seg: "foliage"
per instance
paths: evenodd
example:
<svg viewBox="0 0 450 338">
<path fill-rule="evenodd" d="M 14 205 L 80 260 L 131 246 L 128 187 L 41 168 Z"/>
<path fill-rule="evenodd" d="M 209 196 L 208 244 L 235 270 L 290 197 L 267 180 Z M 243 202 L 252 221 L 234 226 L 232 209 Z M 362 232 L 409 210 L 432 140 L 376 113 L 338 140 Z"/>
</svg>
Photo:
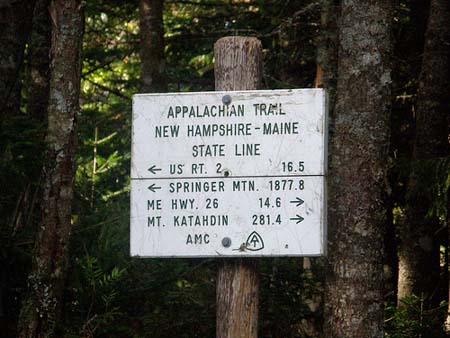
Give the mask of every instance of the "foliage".
<svg viewBox="0 0 450 338">
<path fill-rule="evenodd" d="M 86 18 L 83 52 L 81 111 L 78 117 L 78 137 L 70 269 L 65 296 L 65 315 L 60 327 L 67 337 L 210 337 L 215 335 L 215 293 L 216 261 L 207 259 L 157 259 L 139 260 L 129 258 L 129 192 L 132 94 L 138 92 L 140 72 L 139 46 L 138 1 L 96 0 L 85 2 Z M 214 89 L 213 46 L 217 39 L 226 35 L 252 35 L 261 39 L 264 51 L 264 87 L 270 88 L 312 87 L 316 69 L 316 42 L 320 29 L 320 1 L 308 0 L 232 0 L 166 0 L 164 14 L 165 50 L 169 91 L 201 91 Z M 30 208 L 30 202 L 39 191 L 39 172 L 42 165 L 45 126 L 27 116 L 24 104 L 21 115 L 1 120 L 0 131 L 0 216 L 0 254 L 1 274 L 0 285 L 7 294 L 3 299 L 9 332 L 13 332 L 31 260 L 39 207 Z M 316 337 L 321 328 L 322 297 L 325 262 L 312 258 L 312 267 L 305 267 L 302 259 L 282 258 L 261 260 L 260 331 L 263 337 Z M 426 17 L 412 10 L 419 2 L 411 0 L 401 0 L 396 8 L 394 37 L 396 42 L 390 158 L 391 207 L 401 211 L 404 206 L 405 186 L 412 166 L 411 155 L 414 124 L 414 105 Z M 405 306 L 399 309 L 387 305 L 386 337 L 430 337 L 432 324 L 442 315 L 445 307 L 425 312 L 420 310 L 420 298 L 404 299 Z M 428 183 L 434 204 L 430 212 L 444 220 L 448 213 L 449 159 L 418 165 L 430 174 Z M 23 209 L 21 205 L 27 205 L 28 215 L 20 221 L 16 211 Z"/>
<path fill-rule="evenodd" d="M 77 316 L 85 318 L 85 323 L 76 323 L 79 324 L 72 329 L 76 330 L 80 330 L 79 335 L 75 334 L 69 334 L 69 336 L 78 337 L 92 337 L 101 335 L 107 331 L 115 319 L 121 316 L 119 302 L 117 301 L 118 291 L 118 282 L 124 277 L 125 269 L 120 270 L 115 267 L 108 273 L 103 271 L 96 258 L 87 255 L 79 264 L 80 274 L 79 278 L 75 279 L 77 282 L 71 290 L 72 297 L 71 306 L 71 312 L 76 313 Z"/>
<path fill-rule="evenodd" d="M 324 274 L 324 261 L 320 259 L 276 258 L 262 261 L 261 273 L 262 277 L 260 290 L 260 331 L 262 336 L 267 337 L 318 337 L 322 324 L 322 298 Z M 304 264 L 307 260 L 308 264 Z"/>
<path fill-rule="evenodd" d="M 442 321 L 447 315 L 448 303 L 444 302 L 437 308 L 426 310 L 423 309 L 423 299 L 417 296 L 413 296 L 402 299 L 402 305 L 398 308 L 393 305 L 388 305 L 386 308 L 386 333 L 385 338 L 410 338 L 417 337 L 442 338 L 447 337 L 442 328 Z"/>
</svg>

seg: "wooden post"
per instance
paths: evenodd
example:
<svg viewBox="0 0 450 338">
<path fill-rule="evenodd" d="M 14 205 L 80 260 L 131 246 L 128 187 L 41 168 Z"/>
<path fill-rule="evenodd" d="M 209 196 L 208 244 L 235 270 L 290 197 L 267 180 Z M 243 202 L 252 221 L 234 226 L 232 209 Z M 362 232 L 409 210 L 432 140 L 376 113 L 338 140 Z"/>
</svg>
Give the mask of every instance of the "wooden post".
<svg viewBox="0 0 450 338">
<path fill-rule="evenodd" d="M 259 285 L 258 262 L 255 258 L 237 258 L 235 259 L 226 259 L 221 262 L 218 269 L 216 299 L 217 303 L 216 322 L 216 338 L 257 338 L 258 314 L 258 307 L 259 301 L 258 297 Z M 219 39 L 214 46 L 215 54 L 215 87 L 217 91 L 246 90 L 260 89 L 262 76 L 262 52 L 261 43 L 257 38 L 234 36 Z"/>
</svg>

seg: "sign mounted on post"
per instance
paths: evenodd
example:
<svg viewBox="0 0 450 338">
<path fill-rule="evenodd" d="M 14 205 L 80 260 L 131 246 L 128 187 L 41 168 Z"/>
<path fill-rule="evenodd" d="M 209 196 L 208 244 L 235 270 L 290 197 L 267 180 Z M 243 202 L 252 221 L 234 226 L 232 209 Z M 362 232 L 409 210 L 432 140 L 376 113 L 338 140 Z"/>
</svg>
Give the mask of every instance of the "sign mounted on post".
<svg viewBox="0 0 450 338">
<path fill-rule="evenodd" d="M 134 95 L 131 173 L 131 221 L 130 250 L 132 256 L 153 257 L 261 256 L 316 256 L 324 254 L 326 239 L 326 175 L 327 115 L 326 92 L 321 89 L 297 89 L 293 90 L 149 94 Z"/>
</svg>

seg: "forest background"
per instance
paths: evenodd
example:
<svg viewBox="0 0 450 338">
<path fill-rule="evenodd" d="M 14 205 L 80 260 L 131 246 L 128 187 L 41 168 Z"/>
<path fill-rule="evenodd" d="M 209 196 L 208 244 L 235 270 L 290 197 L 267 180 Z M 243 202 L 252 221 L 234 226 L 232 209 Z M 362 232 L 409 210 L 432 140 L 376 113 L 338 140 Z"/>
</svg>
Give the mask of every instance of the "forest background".
<svg viewBox="0 0 450 338">
<path fill-rule="evenodd" d="M 90 0 L 82 4 L 79 33 L 83 31 L 81 81 L 74 153 L 74 185 L 70 219 L 71 235 L 61 300 L 55 307 L 57 314 L 51 330 L 55 336 L 74 337 L 211 337 L 215 335 L 215 284 L 218 261 L 214 259 L 133 259 L 129 257 L 129 197 L 132 94 L 140 92 L 214 91 L 214 43 L 223 36 L 255 36 L 262 41 L 264 59 L 263 84 L 264 89 L 327 87 L 333 100 L 336 91 L 340 17 L 340 1 L 288 0 L 184 0 L 148 1 Z M 389 93 L 390 111 L 386 188 L 382 205 L 387 215 L 383 222 L 384 332 L 385 337 L 446 337 L 445 322 L 448 309 L 448 205 L 450 161 L 448 140 L 449 112 L 449 5 L 442 5 L 443 1 L 398 0 L 392 6 L 391 42 L 392 87 Z M 45 287 L 33 279 L 33 261 L 37 256 L 45 197 L 44 189 L 48 164 L 48 113 L 51 72 L 51 29 L 60 16 L 49 1 L 0 1 L 0 72 L 1 109 L 0 143 L 0 331 L 2 336 L 13 337 L 27 325 L 26 304 L 32 292 Z M 267 258 L 260 261 L 260 300 L 259 337 L 323 337 L 326 276 L 329 270 L 327 258 Z M 429 20 L 433 8 L 442 15 Z"/>
</svg>

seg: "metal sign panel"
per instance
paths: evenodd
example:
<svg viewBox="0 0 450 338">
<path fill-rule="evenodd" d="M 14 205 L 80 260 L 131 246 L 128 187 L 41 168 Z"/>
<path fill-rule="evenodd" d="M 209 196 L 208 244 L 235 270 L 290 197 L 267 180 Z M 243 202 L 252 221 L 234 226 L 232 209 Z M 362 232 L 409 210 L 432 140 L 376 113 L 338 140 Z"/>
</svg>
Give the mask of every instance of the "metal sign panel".
<svg viewBox="0 0 450 338">
<path fill-rule="evenodd" d="M 130 251 L 132 256 L 153 257 L 261 256 L 315 256 L 324 254 L 326 238 L 326 187 L 327 125 L 326 92 L 321 89 L 296 89 L 291 90 L 184 93 L 154 94 L 137 94 L 133 100 L 133 129 L 131 171 L 131 218 Z"/>
</svg>

